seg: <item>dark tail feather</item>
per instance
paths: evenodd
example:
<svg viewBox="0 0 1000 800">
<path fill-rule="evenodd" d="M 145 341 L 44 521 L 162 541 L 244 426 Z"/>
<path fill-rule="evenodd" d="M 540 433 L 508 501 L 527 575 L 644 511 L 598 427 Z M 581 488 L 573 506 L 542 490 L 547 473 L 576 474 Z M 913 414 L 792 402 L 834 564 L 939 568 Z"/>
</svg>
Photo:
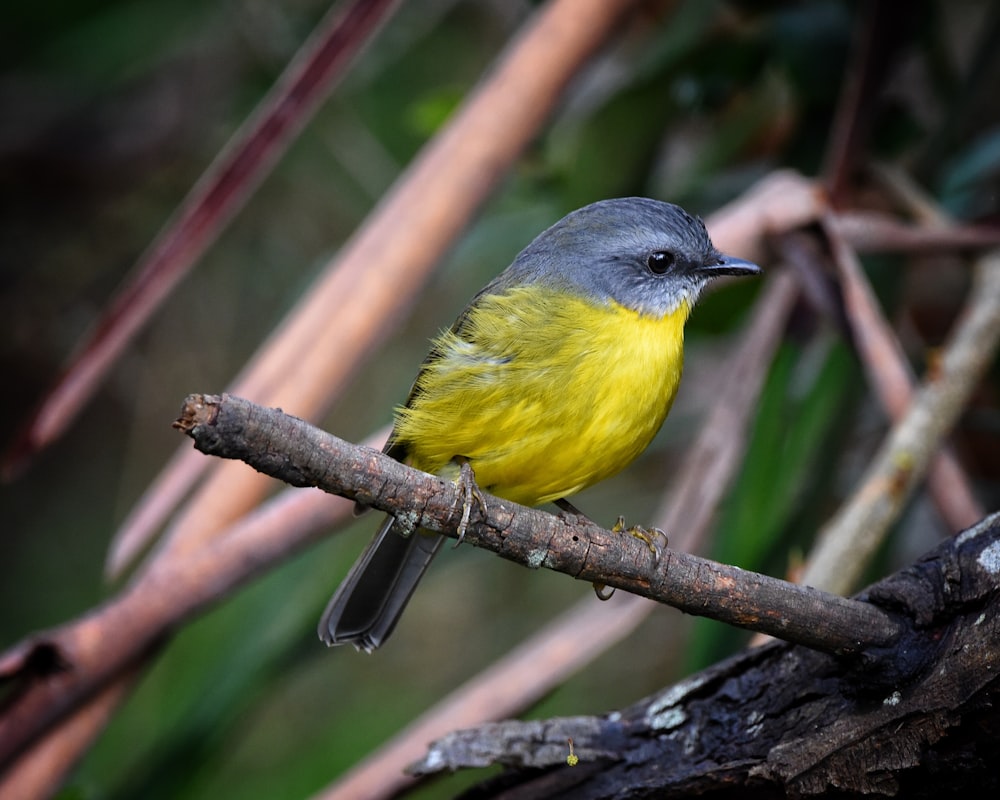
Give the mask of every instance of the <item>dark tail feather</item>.
<svg viewBox="0 0 1000 800">
<path fill-rule="evenodd" d="M 394 530 L 395 519 L 388 516 L 371 542 L 353 566 L 329 602 L 319 622 L 318 630 L 319 638 L 329 646 L 351 643 L 357 648 L 370 653 L 380 646 L 392 632 L 410 597 L 445 537 L 421 530 L 404 537 Z"/>
</svg>

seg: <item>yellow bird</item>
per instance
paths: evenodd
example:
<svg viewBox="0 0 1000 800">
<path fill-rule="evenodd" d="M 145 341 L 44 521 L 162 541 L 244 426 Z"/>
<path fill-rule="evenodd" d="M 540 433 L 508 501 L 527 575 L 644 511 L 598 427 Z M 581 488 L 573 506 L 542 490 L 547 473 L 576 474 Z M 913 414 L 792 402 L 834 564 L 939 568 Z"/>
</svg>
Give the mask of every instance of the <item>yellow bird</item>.
<svg viewBox="0 0 1000 800">
<path fill-rule="evenodd" d="M 474 297 L 451 328 L 434 340 L 404 406 L 399 408 L 384 452 L 422 471 L 457 480 L 463 463 L 468 464 L 481 490 L 529 506 L 562 500 L 622 470 L 648 446 L 668 414 L 682 375 L 684 325 L 704 285 L 715 276 L 759 274 L 758 265 L 717 252 L 702 222 L 674 204 L 632 197 L 597 202 L 571 213 L 535 238 L 509 266 Z M 443 538 L 426 530 L 405 537 L 390 515 L 340 586 L 320 619 L 319 636 L 328 645 L 350 643 L 370 653 L 387 639 Z"/>
</svg>

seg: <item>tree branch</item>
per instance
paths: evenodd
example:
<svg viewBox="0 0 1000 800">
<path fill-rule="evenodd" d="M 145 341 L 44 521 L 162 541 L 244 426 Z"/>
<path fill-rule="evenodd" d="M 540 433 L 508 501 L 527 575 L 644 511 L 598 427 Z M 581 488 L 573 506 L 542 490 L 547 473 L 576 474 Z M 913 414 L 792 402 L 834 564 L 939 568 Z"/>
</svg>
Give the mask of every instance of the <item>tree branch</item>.
<svg viewBox="0 0 1000 800">
<path fill-rule="evenodd" d="M 801 581 L 839 593 L 850 591 L 884 538 L 891 523 L 924 475 L 941 442 L 962 411 L 969 396 L 992 360 L 1000 340 L 1000 250 L 981 255 L 976 264 L 974 286 L 966 309 L 935 366 L 915 395 L 912 403 L 874 458 L 853 498 L 824 526 Z"/>
<path fill-rule="evenodd" d="M 245 203 L 353 60 L 398 5 L 398 0 L 364 0 L 345 7 L 342 3 L 328 13 L 244 126 L 238 130 L 189 193 L 104 310 L 62 374 L 34 412 L 3 459 L 1 469 L 6 478 L 25 467 L 25 463 L 63 434 L 134 336 Z"/>
<path fill-rule="evenodd" d="M 486 495 L 486 513 L 475 503 L 464 541 L 530 568 L 546 567 L 585 581 L 601 583 L 661 602 L 691 614 L 703 616 L 839 655 L 860 655 L 867 647 L 890 644 L 898 632 L 898 625 L 875 607 L 668 549 L 658 555 L 637 538 L 609 531 L 585 520 L 559 517 Z M 235 396 L 190 395 L 176 426 L 189 435 L 201 453 L 244 461 L 259 471 L 296 486 L 314 486 L 390 513 L 414 529 L 421 527 L 455 537 L 462 512 L 462 496 L 455 484 L 413 469 L 369 448 L 354 446 L 278 410 L 267 409 Z"/>
<path fill-rule="evenodd" d="M 573 79 L 637 4 L 637 0 L 563 0 L 546 4 L 530 17 L 477 87 L 411 163 L 359 229 L 354 233 L 236 379 L 231 390 L 310 418 L 318 417 L 392 328 L 387 322 L 401 317 L 447 249 L 539 131 Z M 124 525 L 111 557 L 111 572 L 117 572 L 146 545 L 173 505 L 159 502 L 160 515 L 150 514 L 147 504 L 156 502 L 158 487 L 169 491 L 175 504 L 197 483 L 197 489 L 170 522 L 155 558 L 184 557 L 255 506 L 274 486 L 225 464 L 214 464 L 210 475 L 201 477 L 209 462 L 181 457 L 173 459 Z"/>
</svg>

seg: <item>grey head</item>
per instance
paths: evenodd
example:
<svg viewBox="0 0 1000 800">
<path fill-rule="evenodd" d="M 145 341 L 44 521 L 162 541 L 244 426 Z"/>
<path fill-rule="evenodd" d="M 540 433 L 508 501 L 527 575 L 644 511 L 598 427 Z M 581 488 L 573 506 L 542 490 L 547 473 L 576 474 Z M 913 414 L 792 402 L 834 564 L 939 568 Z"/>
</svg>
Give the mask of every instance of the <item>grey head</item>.
<svg viewBox="0 0 1000 800">
<path fill-rule="evenodd" d="M 702 221 L 675 205 L 646 198 L 628 197 L 597 202 L 576 210 L 537 236 L 484 292 L 496 292 L 517 285 L 536 283 L 587 297 L 602 305 L 611 301 L 647 316 L 661 317 L 675 310 L 683 301 L 692 306 L 707 281 L 723 275 L 752 275 L 762 271 L 753 263 L 719 253 L 713 245 Z"/>
</svg>

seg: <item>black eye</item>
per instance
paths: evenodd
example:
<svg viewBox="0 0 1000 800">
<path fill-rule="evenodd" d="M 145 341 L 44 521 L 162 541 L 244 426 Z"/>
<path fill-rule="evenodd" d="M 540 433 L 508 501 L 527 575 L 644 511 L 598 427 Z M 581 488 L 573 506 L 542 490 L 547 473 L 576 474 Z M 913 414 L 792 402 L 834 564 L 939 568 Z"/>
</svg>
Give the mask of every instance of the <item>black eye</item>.
<svg viewBox="0 0 1000 800">
<path fill-rule="evenodd" d="M 674 265 L 676 258 L 672 252 L 666 251 L 657 251 L 650 254 L 647 259 L 647 265 L 651 272 L 655 274 L 664 274 Z"/>
</svg>

